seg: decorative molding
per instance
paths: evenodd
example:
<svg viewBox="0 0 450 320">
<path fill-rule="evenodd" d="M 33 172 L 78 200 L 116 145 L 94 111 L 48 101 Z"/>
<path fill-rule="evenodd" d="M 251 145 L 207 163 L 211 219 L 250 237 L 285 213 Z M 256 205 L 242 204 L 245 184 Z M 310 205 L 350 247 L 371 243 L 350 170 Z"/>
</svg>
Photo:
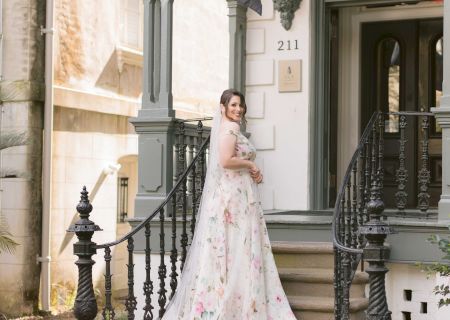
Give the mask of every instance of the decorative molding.
<svg viewBox="0 0 450 320">
<path fill-rule="evenodd" d="M 54 87 L 54 104 L 58 106 L 103 113 L 112 114 L 130 117 L 136 117 L 141 106 L 140 101 L 136 99 L 132 99 L 121 96 L 107 95 L 95 92 L 91 92 L 55 85 Z"/>
<path fill-rule="evenodd" d="M 120 73 L 121 73 L 123 69 L 123 65 L 126 64 L 136 66 L 142 68 L 143 66 L 143 52 L 123 46 L 117 46 L 116 48 L 117 60 L 118 69 Z"/>
<path fill-rule="evenodd" d="M 285 30 L 289 30 L 291 28 L 293 19 L 295 15 L 295 13 L 299 8 L 302 0 L 273 0 L 274 5 L 274 9 L 280 12 L 280 17 L 281 23 Z"/>
</svg>

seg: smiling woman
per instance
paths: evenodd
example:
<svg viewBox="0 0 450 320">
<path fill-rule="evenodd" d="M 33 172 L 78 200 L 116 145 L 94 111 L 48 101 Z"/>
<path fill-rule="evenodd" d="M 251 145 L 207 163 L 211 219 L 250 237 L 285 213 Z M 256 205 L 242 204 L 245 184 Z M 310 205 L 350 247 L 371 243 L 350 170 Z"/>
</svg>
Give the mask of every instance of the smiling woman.
<svg viewBox="0 0 450 320">
<path fill-rule="evenodd" d="M 254 162 L 257 150 L 239 130 L 239 123 L 243 121 L 246 110 L 245 99 L 241 92 L 230 89 L 224 91 L 220 100 L 220 108 L 217 108 L 211 134 L 210 157 L 206 180 L 198 215 L 198 221 L 193 241 L 184 266 L 180 282 L 163 318 L 170 320 L 212 319 L 217 320 L 240 319 L 271 319 L 287 320 L 295 318 L 282 287 L 273 256 L 257 188 L 257 184 L 262 183 L 262 174 Z"/>
</svg>

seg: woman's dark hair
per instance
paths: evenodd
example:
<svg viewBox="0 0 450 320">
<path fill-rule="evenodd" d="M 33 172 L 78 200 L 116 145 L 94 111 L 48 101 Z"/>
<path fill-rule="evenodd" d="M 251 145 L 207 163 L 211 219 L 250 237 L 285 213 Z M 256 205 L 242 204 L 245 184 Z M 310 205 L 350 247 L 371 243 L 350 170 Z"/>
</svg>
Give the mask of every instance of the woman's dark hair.
<svg viewBox="0 0 450 320">
<path fill-rule="evenodd" d="M 220 104 L 224 104 L 226 112 L 228 112 L 228 105 L 230 101 L 233 96 L 239 96 L 240 98 L 241 104 L 244 108 L 244 111 L 242 117 L 242 122 L 245 123 L 247 122 L 245 115 L 247 111 L 247 108 L 244 95 L 239 91 L 235 89 L 226 89 L 222 94 L 220 100 Z"/>
</svg>

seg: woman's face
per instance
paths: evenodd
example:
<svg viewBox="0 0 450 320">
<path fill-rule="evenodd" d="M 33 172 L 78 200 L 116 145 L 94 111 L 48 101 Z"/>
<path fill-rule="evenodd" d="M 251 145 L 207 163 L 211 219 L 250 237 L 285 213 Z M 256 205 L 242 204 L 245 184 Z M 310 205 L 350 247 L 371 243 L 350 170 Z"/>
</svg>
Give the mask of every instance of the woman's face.
<svg viewBox="0 0 450 320">
<path fill-rule="evenodd" d="M 230 100 L 227 106 L 223 106 L 222 110 L 223 110 L 224 114 L 229 120 L 237 122 L 240 122 L 244 113 L 245 109 L 245 107 L 241 104 L 241 100 L 239 96 L 234 95 Z"/>
</svg>

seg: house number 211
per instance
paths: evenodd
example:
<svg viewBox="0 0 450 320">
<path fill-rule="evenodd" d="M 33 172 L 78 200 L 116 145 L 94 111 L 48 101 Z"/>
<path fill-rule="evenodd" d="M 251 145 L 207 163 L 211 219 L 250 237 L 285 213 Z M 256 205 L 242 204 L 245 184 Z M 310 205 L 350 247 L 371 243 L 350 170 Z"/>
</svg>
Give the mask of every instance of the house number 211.
<svg viewBox="0 0 450 320">
<path fill-rule="evenodd" d="M 285 41 L 282 40 L 278 41 L 278 51 L 291 50 L 298 50 L 298 40 L 294 40 L 294 41 L 289 40 Z"/>
</svg>

